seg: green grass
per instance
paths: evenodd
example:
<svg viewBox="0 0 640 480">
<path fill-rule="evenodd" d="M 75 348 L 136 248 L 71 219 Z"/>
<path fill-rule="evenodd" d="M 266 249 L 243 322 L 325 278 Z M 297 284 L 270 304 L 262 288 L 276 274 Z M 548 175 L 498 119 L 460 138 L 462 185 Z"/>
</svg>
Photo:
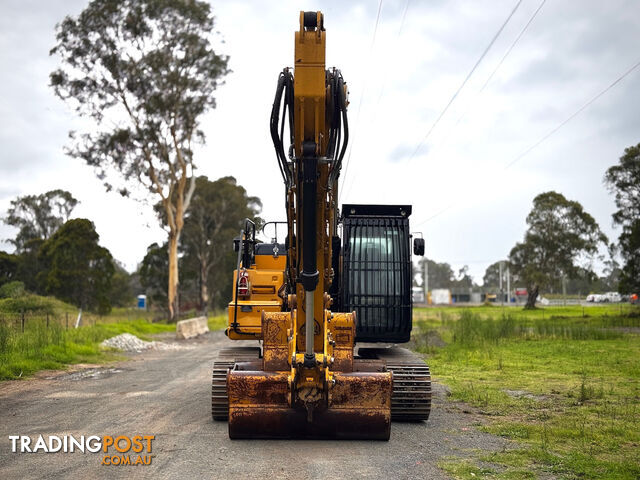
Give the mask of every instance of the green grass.
<svg viewBox="0 0 640 480">
<path fill-rule="evenodd" d="M 72 307 L 53 299 L 34 296 L 30 304 L 46 305 L 46 308 L 27 309 L 24 333 L 18 316 L 0 317 L 0 380 L 24 378 L 44 369 L 64 369 L 68 364 L 108 362 L 119 358 L 115 352 L 106 351 L 99 346 L 102 341 L 122 333 L 130 333 L 144 340 L 151 340 L 154 334 L 175 331 L 175 324 L 159 323 L 150 323 L 153 313 L 131 309 L 115 309 L 110 315 L 101 317 L 88 315 L 83 315 L 83 326 L 77 329 L 73 328 L 77 313 Z M 214 314 L 209 317 L 208 322 L 210 330 L 218 330 L 226 326 L 226 314 Z M 62 318 L 59 313 L 71 310 L 69 329 L 66 328 L 66 322 L 57 320 Z M 46 314 L 50 315 L 49 326 L 46 322 Z"/>
<path fill-rule="evenodd" d="M 414 340 L 417 349 L 428 354 L 434 379 L 449 386 L 453 399 L 471 404 L 489 419 L 482 430 L 514 440 L 519 445 L 519 449 L 489 454 L 479 452 L 474 461 L 448 459 L 441 467 L 458 478 L 533 478 L 550 474 L 562 478 L 591 478 L 634 479 L 640 477 L 640 361 L 640 316 L 637 310 L 627 310 L 620 316 L 618 306 L 587 307 L 584 318 L 581 306 L 568 307 L 549 307 L 531 312 L 513 308 L 481 307 L 470 309 L 429 309 L 416 312 L 416 332 Z M 489 472 L 485 467 L 488 462 L 501 468 Z"/>
<path fill-rule="evenodd" d="M 15 316 L 24 313 L 28 315 L 40 315 L 63 316 L 68 313 L 72 315 L 77 313 L 77 308 L 53 297 L 46 297 L 28 293 L 12 298 L 0 298 L 0 316 Z"/>
<path fill-rule="evenodd" d="M 208 326 L 211 331 L 225 329 L 227 325 L 228 318 L 226 313 L 216 313 L 208 317 Z"/>
<path fill-rule="evenodd" d="M 23 378 L 43 369 L 60 369 L 69 364 L 80 363 L 92 363 L 112 360 L 116 358 L 112 352 L 106 352 L 98 345 L 104 340 L 122 333 L 130 333 L 144 339 L 150 339 L 149 335 L 174 330 L 174 325 L 151 323 L 141 320 L 124 323 L 112 323 L 92 325 L 68 330 L 56 323 L 51 323 L 47 329 L 45 321 L 33 321 L 27 323 L 24 333 L 17 329 L 4 323 L 0 323 L 0 380 Z"/>
</svg>

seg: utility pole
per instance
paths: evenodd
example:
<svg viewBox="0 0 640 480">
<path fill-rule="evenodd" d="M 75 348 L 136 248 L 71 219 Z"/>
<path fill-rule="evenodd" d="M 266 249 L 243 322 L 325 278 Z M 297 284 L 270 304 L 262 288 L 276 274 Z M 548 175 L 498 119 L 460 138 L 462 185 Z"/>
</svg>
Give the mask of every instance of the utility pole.
<svg viewBox="0 0 640 480">
<path fill-rule="evenodd" d="M 510 304 L 510 274 L 509 265 L 507 265 L 506 275 L 507 283 L 507 302 L 509 306 Z"/>
<path fill-rule="evenodd" d="M 428 299 L 428 261 L 426 257 L 425 257 L 423 261 L 423 283 L 425 303 L 428 305 L 429 304 Z"/>
<path fill-rule="evenodd" d="M 563 299 L 563 305 L 566 306 L 566 277 L 563 273 L 562 279 L 562 283 Z"/>
<path fill-rule="evenodd" d="M 500 294 L 501 304 L 504 305 L 503 283 L 503 264 L 502 260 L 499 264 L 499 286 Z"/>
</svg>

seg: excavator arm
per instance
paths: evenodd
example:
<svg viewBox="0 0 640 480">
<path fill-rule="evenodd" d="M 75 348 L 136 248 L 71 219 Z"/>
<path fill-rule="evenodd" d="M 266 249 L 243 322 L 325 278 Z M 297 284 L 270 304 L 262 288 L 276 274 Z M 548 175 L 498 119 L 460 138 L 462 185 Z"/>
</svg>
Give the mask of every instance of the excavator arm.
<svg viewBox="0 0 640 480">
<path fill-rule="evenodd" d="M 287 301 L 281 312 L 263 311 L 261 315 L 262 359 L 236 364 L 227 374 L 229 433 L 232 438 L 356 438 L 389 439 L 391 415 L 392 372 L 386 370 L 384 362 L 373 360 L 354 362 L 354 346 L 356 327 L 355 312 L 332 312 L 330 290 L 335 276 L 333 248 L 337 243 L 338 210 L 337 201 L 339 175 L 348 140 L 347 105 L 347 87 L 339 70 L 325 67 L 326 34 L 322 12 L 301 12 L 299 31 L 295 32 L 294 69 L 283 69 L 279 77 L 271 118 L 270 130 L 285 188 L 288 233 L 286 279 Z M 289 146 L 285 147 L 285 125 L 289 133 Z"/>
</svg>

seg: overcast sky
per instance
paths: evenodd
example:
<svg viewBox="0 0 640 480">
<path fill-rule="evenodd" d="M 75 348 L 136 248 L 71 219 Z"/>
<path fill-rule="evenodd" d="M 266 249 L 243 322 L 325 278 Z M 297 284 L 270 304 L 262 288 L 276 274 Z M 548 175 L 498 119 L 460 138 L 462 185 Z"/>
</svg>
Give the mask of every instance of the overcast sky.
<svg viewBox="0 0 640 480">
<path fill-rule="evenodd" d="M 553 189 L 582 204 L 610 238 L 618 237 L 610 222 L 615 203 L 601 182 L 606 169 L 617 161 L 625 147 L 640 142 L 640 67 L 511 167 L 507 166 L 640 60 L 640 2 L 548 0 L 482 92 L 480 90 L 542 0 L 524 0 L 477 69 L 420 149 L 414 152 L 518 1 L 383 0 L 375 41 L 373 36 L 379 1 L 282 1 L 274 2 L 244 1 L 213 1 L 218 29 L 225 41 L 220 52 L 229 55 L 232 72 L 217 93 L 218 107 L 201 121 L 208 143 L 197 152 L 198 173 L 213 179 L 232 174 L 250 193 L 263 199 L 265 219 L 284 219 L 283 188 L 267 126 L 278 72 L 293 63 L 293 40 L 300 10 L 323 10 L 327 35 L 327 65 L 340 68 L 350 88 L 351 156 L 343 182 L 341 202 L 413 204 L 412 229 L 425 233 L 428 258 L 451 263 L 456 270 L 467 264 L 474 279 L 480 283 L 486 266 L 507 256 L 514 244 L 523 238 L 526 216 L 536 195 Z M 48 76 L 58 62 L 47 54 L 54 43 L 54 26 L 67 15 L 77 15 L 88 2 L 75 0 L 3 0 L 0 4 L 0 213 L 3 217 L 12 198 L 63 187 L 81 201 L 73 215 L 92 219 L 104 245 L 130 270 L 134 270 L 150 244 L 165 237 L 149 207 L 104 190 L 91 168 L 63 154 L 68 131 L 86 126 L 48 88 Z M 15 231 L 1 224 L 0 239 L 11 238 Z M 10 244 L 0 242 L 0 248 L 11 250 Z"/>
</svg>

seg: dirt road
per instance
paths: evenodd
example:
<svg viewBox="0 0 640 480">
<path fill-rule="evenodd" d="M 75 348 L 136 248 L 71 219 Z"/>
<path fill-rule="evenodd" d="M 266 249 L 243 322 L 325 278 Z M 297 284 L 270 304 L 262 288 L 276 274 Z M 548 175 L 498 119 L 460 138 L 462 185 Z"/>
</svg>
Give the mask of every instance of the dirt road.
<svg viewBox="0 0 640 480">
<path fill-rule="evenodd" d="M 349 478 L 415 478 L 428 479 L 448 478 L 436 465 L 445 456 L 462 456 L 471 449 L 500 449 L 505 444 L 503 440 L 477 431 L 473 426 L 478 418 L 445 401 L 444 388 L 436 386 L 434 404 L 429 422 L 417 424 L 393 423 L 390 442 L 338 441 L 234 441 L 228 440 L 226 423 L 213 423 L 210 414 L 210 368 L 217 349 L 230 344 L 221 332 L 212 332 L 196 340 L 181 342 L 186 349 L 148 352 L 131 356 L 131 360 L 99 368 L 44 374 L 35 379 L 0 383 L 0 478 L 133 478 L 151 476 L 161 478 L 269 479 L 288 478 L 304 479 Z M 9 435 L 29 435 L 35 440 L 39 434 L 50 435 L 155 435 L 152 464 L 148 466 L 101 466 L 101 453 L 12 453 Z"/>
</svg>

